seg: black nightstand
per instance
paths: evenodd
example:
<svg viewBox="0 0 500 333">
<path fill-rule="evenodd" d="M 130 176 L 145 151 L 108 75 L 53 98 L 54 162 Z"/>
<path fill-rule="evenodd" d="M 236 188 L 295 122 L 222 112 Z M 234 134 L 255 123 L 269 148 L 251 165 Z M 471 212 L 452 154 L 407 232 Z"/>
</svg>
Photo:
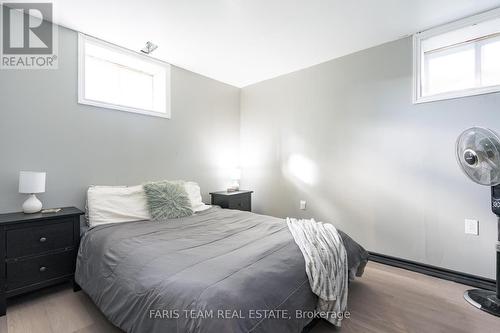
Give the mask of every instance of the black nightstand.
<svg viewBox="0 0 500 333">
<path fill-rule="evenodd" d="M 246 211 L 251 211 L 251 196 L 254 191 L 239 190 L 241 191 L 230 192 L 224 191 L 214 192 L 210 193 L 211 197 L 211 204 L 220 206 L 222 208 L 232 209 Z"/>
<path fill-rule="evenodd" d="M 10 297 L 65 281 L 73 281 L 76 259 L 80 238 L 80 215 L 85 214 L 80 210 L 73 207 L 67 207 L 56 213 L 49 213 L 45 214 L 39 213 L 32 214 L 16 213 L 0 214 L 0 315 L 6 315 L 6 298 Z"/>
</svg>

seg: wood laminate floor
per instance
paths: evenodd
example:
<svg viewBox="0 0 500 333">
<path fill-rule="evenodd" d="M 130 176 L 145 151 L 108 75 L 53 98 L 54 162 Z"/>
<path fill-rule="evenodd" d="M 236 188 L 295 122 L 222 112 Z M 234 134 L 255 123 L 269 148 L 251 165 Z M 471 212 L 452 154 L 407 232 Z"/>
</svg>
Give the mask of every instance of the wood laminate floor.
<svg viewBox="0 0 500 333">
<path fill-rule="evenodd" d="M 320 322 L 310 332 L 315 333 L 348 332 L 364 333 L 377 332 L 383 333 L 400 332 L 423 332 L 427 333 L 440 332 L 468 333 L 477 332 L 500 332 L 500 318 L 489 315 L 471 306 L 463 300 L 462 293 L 470 287 L 392 267 L 370 262 L 363 277 L 350 284 L 349 307 L 352 319 L 344 320 L 342 329 L 336 329 L 325 322 Z M 83 292 L 74 293 L 69 286 L 63 285 L 15 298 L 9 301 L 7 315 L 0 318 L 0 333 L 113 333 L 121 331 L 111 325 Z"/>
</svg>

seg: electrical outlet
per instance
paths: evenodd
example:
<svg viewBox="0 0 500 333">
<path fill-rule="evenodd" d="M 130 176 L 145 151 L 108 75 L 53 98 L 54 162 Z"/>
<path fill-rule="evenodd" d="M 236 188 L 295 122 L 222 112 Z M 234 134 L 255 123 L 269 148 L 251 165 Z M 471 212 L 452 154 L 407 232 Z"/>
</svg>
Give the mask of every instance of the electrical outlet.
<svg viewBox="0 0 500 333">
<path fill-rule="evenodd" d="M 304 200 L 300 200 L 300 209 L 302 210 L 306 210 L 306 201 Z"/>
<path fill-rule="evenodd" d="M 465 234 L 478 235 L 479 233 L 479 222 L 478 220 L 470 219 L 465 219 Z"/>
</svg>

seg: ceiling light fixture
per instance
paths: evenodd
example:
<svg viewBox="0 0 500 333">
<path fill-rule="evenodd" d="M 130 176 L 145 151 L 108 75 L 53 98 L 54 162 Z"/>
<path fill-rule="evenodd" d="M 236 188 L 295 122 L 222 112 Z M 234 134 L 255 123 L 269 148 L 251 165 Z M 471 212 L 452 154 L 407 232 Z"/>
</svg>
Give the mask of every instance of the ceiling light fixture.
<svg viewBox="0 0 500 333">
<path fill-rule="evenodd" d="M 141 49 L 141 53 L 142 52 L 146 54 L 150 54 L 151 53 L 158 48 L 158 46 L 150 41 L 148 41 L 145 46 L 145 47 Z"/>
</svg>

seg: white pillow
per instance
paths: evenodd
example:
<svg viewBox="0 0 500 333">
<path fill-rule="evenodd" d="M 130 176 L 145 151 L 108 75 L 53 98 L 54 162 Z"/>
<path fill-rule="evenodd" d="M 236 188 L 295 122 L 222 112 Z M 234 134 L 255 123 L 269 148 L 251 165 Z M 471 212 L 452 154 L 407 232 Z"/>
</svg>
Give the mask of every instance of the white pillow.
<svg viewBox="0 0 500 333">
<path fill-rule="evenodd" d="M 90 186 L 87 193 L 88 217 L 88 225 L 93 226 L 109 223 L 117 223 L 144 220 L 149 220 L 150 216 L 144 191 L 142 185 L 128 187 L 124 186 Z"/>
<path fill-rule="evenodd" d="M 194 212 L 197 212 L 205 210 L 211 207 L 210 205 L 205 205 L 202 201 L 201 193 L 199 185 L 196 182 L 188 181 L 183 182 L 185 190 L 186 191 L 191 202 L 191 207 Z"/>
</svg>

